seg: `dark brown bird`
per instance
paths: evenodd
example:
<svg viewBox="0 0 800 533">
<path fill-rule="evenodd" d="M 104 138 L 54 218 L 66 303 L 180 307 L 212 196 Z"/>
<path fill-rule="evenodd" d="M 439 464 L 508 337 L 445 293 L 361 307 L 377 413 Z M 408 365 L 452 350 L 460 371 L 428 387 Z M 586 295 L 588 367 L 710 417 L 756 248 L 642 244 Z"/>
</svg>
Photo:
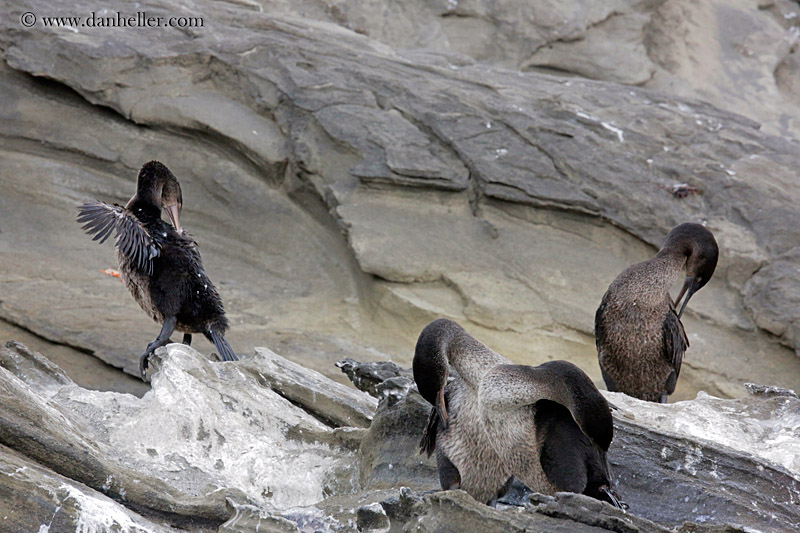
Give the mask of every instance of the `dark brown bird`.
<svg viewBox="0 0 800 533">
<path fill-rule="evenodd" d="M 149 316 L 163 325 L 160 333 L 140 357 L 140 374 L 145 381 L 149 358 L 155 349 L 168 343 L 174 330 L 184 332 L 183 343 L 190 344 L 193 333 L 201 333 L 213 343 L 224 362 L 238 359 L 224 337 L 228 324 L 220 297 L 204 270 L 197 245 L 193 238 L 181 228 L 179 218 L 182 207 L 182 195 L 179 182 L 166 166 L 156 160 L 145 164 L 139 172 L 136 193 L 124 207 L 100 202 L 87 203 L 79 208 L 78 221 L 86 232 L 102 243 L 114 232 L 121 276 L 136 301 Z M 168 224 L 161 219 L 162 208 L 166 212 L 172 224 Z"/>
<path fill-rule="evenodd" d="M 651 259 L 628 267 L 612 282 L 604 296 L 595 316 L 595 332 L 600 366 L 608 391 L 618 391 L 643 400 L 665 403 L 668 396 L 674 392 L 684 353 L 690 345 L 680 318 L 690 298 L 711 279 L 717 263 L 719 250 L 713 234 L 701 224 L 685 223 L 674 228 L 668 235 L 660 251 Z M 686 273 L 684 284 L 674 304 L 668 292 L 684 269 Z M 676 314 L 676 309 L 685 293 L 685 299 Z"/>
<path fill-rule="evenodd" d="M 435 450 L 441 486 L 444 490 L 462 488 L 478 501 L 489 503 L 503 495 L 515 476 L 533 491 L 550 494 L 560 491 L 581 493 L 622 506 L 613 492 L 606 454 L 613 437 L 613 422 L 608 404 L 585 373 L 567 361 L 552 361 L 536 367 L 515 365 L 480 342 L 451 320 L 439 319 L 425 327 L 417 342 L 413 364 L 414 377 L 420 393 L 433 407 L 420 447 L 430 456 Z M 450 363 L 458 374 L 448 383 L 449 369 Z"/>
</svg>

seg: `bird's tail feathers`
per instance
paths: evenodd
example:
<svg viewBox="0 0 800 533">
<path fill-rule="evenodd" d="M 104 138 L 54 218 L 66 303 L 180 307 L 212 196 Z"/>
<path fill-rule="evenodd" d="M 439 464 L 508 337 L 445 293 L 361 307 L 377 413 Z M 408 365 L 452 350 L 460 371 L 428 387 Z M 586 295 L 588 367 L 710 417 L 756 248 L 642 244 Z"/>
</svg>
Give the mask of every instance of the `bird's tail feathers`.
<svg viewBox="0 0 800 533">
<path fill-rule="evenodd" d="M 228 342 L 226 340 L 223 335 L 218 333 L 213 330 L 210 330 L 207 335 L 218 351 L 222 361 L 237 361 L 238 358 Z"/>
</svg>

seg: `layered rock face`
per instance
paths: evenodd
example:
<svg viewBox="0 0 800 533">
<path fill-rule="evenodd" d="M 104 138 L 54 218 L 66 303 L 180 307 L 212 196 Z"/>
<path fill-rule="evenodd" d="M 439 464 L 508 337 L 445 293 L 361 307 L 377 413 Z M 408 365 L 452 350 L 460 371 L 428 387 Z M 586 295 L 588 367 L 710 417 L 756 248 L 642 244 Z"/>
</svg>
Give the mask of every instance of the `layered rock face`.
<svg viewBox="0 0 800 533">
<path fill-rule="evenodd" d="M 800 285 L 797 275 L 800 214 L 796 174 L 800 157 L 797 142 L 761 131 L 754 121 L 730 112 L 733 99 L 714 98 L 717 106 L 620 83 L 641 83 L 640 74 L 605 76 L 614 82 L 558 77 L 501 67 L 547 66 L 574 48 L 585 62 L 610 55 L 580 53 L 605 34 L 631 39 L 631 48 L 681 57 L 663 34 L 693 44 L 691 28 L 669 29 L 679 19 L 695 25 L 707 19 L 674 14 L 691 8 L 678 2 L 620 3 L 581 11 L 579 3 L 561 6 L 576 15 L 511 12 L 508 5 L 459 4 L 421 8 L 416 15 L 429 23 L 390 15 L 400 6 L 385 8 L 322 4 L 186 3 L 179 9 L 155 1 L 136 8 L 153 17 L 200 16 L 203 27 L 113 28 L 84 25 L 96 6 L 85 2 L 66 7 L 36 1 L 2 6 L 2 121 L 0 271 L 3 321 L 135 373 L 137 357 L 158 330 L 134 304 L 118 280 L 98 272 L 116 266 L 111 246 L 98 247 L 74 224 L 75 206 L 89 200 L 125 202 L 133 192 L 137 168 L 148 159 L 162 159 L 184 184 L 184 225 L 197 237 L 209 275 L 215 280 L 230 315 L 232 344 L 239 352 L 264 343 L 339 380 L 332 363 L 345 356 L 409 364 L 415 337 L 428 320 L 444 315 L 469 325 L 479 337 L 516 361 L 534 364 L 553 357 L 573 360 L 599 380 L 592 334 L 594 311 L 607 285 L 625 266 L 651 256 L 671 227 L 683 221 L 705 222 L 721 244 L 721 259 L 714 281 L 693 299 L 685 321 L 691 344 L 675 399 L 693 397 L 699 389 L 721 396 L 741 395 L 740 383 L 753 380 L 788 387 L 800 387 L 796 352 L 800 344 Z M 716 6 L 714 13 L 747 15 L 786 37 L 792 34 L 789 4 L 778 2 L 755 7 Z M 485 55 L 464 56 L 467 27 L 477 36 L 505 34 Z M 775 76 L 791 80 L 794 65 L 787 55 Z M 705 55 L 722 72 L 744 72 L 729 62 Z M 635 20 L 646 34 L 608 29 Z M 30 29 L 21 24 L 25 11 L 39 17 Z M 727 18 L 714 18 L 716 26 L 736 30 Z M 713 98 L 695 89 L 673 93 Z M 636 69 L 636 61 L 618 61 L 619 68 Z M 590 76 L 586 68 L 555 67 Z M 94 17 L 115 16 L 113 6 Z M 49 18 L 83 16 L 83 22 Z M 717 88 L 725 83 L 697 76 Z M 403 32 L 404 21 L 420 32 Z"/>
<path fill-rule="evenodd" d="M 2 351 L 0 375 L 0 530 L 159 531 L 453 530 L 540 531 L 712 531 L 727 524 L 764 531 L 787 531 L 798 526 L 797 400 L 794 396 L 746 397 L 745 381 L 800 388 L 800 214 L 796 5 L 786 0 L 751 2 L 629 1 L 536 3 L 534 8 L 511 2 L 332 2 L 139 2 L 135 9 L 152 17 L 196 17 L 191 27 L 119 28 L 84 24 L 89 16 L 108 17 L 134 9 L 126 3 L 98 5 L 82 0 L 68 6 L 35 0 L 0 4 L 0 332 L 7 338 L 23 335 L 69 371 L 16 343 Z M 632 508 L 626 515 L 579 496 L 536 497 L 528 507 L 485 508 L 459 492 L 425 494 L 436 487 L 435 467 L 414 450 L 428 409 L 407 376 L 393 366 L 340 365 L 379 400 L 330 382 L 347 380 L 333 364 L 346 357 L 409 366 L 417 334 L 432 318 L 447 316 L 517 363 L 536 364 L 551 358 L 573 360 L 600 382 L 592 333 L 594 312 L 606 287 L 624 267 L 652 256 L 671 227 L 686 221 L 704 222 L 717 236 L 722 256 L 714 280 L 693 299 L 684 319 L 690 343 L 675 399 L 694 398 L 700 389 L 716 396 L 670 406 L 647 405 L 615 395 L 617 437 L 610 456 L 620 490 Z M 232 322 L 229 338 L 243 362 L 214 365 L 193 349 L 170 345 L 150 390 L 131 383 L 108 385 L 105 363 L 136 375 L 138 357 L 160 329 L 138 309 L 119 280 L 100 272 L 116 266 L 111 245 L 96 246 L 74 222 L 78 204 L 96 199 L 124 204 L 134 192 L 137 169 L 151 158 L 166 162 L 184 186 L 183 225 L 194 234 Z M 91 388 L 128 390 L 144 397 L 85 389 L 69 377 Z M 207 354 L 212 348 L 199 339 L 194 347 Z"/>
<path fill-rule="evenodd" d="M 615 405 L 615 439 L 608 453 L 618 491 L 629 505 L 628 513 L 582 495 L 563 493 L 553 496 L 509 496 L 493 509 L 458 491 L 436 492 L 438 479 L 433 460 L 418 454 L 417 445 L 430 410 L 404 370 L 371 363 L 343 362 L 342 366 L 359 386 L 372 391 L 380 400 L 293 363 L 265 348 L 236 363 L 213 363 L 191 348 L 173 343 L 157 351 L 152 389 L 141 398 L 123 393 L 93 391 L 79 387 L 45 357 L 15 342 L 0 350 L 0 512 L 3 530 L 161 532 L 182 530 L 231 532 L 274 531 L 463 531 L 471 526 L 481 531 L 589 532 L 744 531 L 785 532 L 800 524 L 800 470 L 796 429 L 800 399 L 787 391 L 775 390 L 735 401 L 704 397 L 671 405 L 648 404 L 613 392 L 607 396 Z"/>
<path fill-rule="evenodd" d="M 642 2 L 628 0 L 544 2 L 526 3 L 503 1 L 488 2 L 467 0 L 432 2 L 361 2 L 342 0 L 331 6 L 324 2 L 269 2 L 262 4 L 265 10 L 274 8 L 336 23 L 397 48 L 431 48 L 465 55 L 477 61 L 516 70 L 533 70 L 639 86 L 689 98 L 699 98 L 762 123 L 765 132 L 798 138 L 800 134 L 800 62 L 798 54 L 800 8 L 790 0 L 714 0 L 700 3 L 689 0 L 659 0 Z"/>
</svg>

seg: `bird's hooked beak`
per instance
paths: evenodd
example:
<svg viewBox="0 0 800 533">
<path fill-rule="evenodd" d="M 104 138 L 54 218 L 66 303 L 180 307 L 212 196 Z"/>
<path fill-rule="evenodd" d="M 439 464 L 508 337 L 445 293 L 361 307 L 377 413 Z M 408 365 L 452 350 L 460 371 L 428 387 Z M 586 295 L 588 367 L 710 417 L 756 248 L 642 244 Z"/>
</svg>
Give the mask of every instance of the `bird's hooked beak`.
<svg viewBox="0 0 800 533">
<path fill-rule="evenodd" d="M 437 400 L 434 406 L 438 416 L 443 423 L 445 428 L 447 428 L 449 424 L 449 416 L 447 412 L 444 395 L 444 386 L 438 392 L 437 396 Z"/>
<path fill-rule="evenodd" d="M 679 304 L 685 292 L 686 293 L 686 297 L 682 304 L 678 313 L 678 318 L 680 318 L 689 300 L 698 289 L 700 284 L 698 279 L 694 276 L 688 275 L 685 279 L 684 283 L 675 301 L 676 309 Z"/>
<path fill-rule="evenodd" d="M 182 206 L 180 202 L 176 202 L 169 205 L 163 206 L 170 221 L 176 230 L 179 234 L 183 233 L 180 223 L 179 219 Z"/>
</svg>

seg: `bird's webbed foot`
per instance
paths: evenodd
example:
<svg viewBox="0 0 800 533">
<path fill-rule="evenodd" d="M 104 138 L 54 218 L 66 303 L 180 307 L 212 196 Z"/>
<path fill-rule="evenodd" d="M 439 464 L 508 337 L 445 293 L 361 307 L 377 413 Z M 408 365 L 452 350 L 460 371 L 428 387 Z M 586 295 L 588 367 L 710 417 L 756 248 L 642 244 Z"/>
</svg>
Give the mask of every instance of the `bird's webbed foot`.
<svg viewBox="0 0 800 533">
<path fill-rule="evenodd" d="M 169 338 L 168 338 L 162 342 L 158 338 L 152 342 L 148 344 L 146 351 L 140 356 L 139 363 L 140 374 L 143 381 L 148 381 L 146 376 L 150 358 L 157 348 L 165 345 L 169 342 Z"/>
<path fill-rule="evenodd" d="M 150 345 L 148 345 L 148 350 L 141 355 L 139 359 L 139 364 L 140 376 L 143 381 L 147 382 L 147 369 L 149 365 L 149 359 L 152 354 L 154 350 L 150 350 Z"/>
<path fill-rule="evenodd" d="M 143 381 L 148 381 L 146 375 L 149 364 L 149 359 L 156 349 L 167 344 L 170 340 L 170 335 L 172 334 L 177 323 L 177 318 L 173 316 L 165 319 L 162 329 L 158 337 L 148 345 L 145 352 L 140 356 L 139 365 L 140 375 Z"/>
<path fill-rule="evenodd" d="M 600 499 L 608 502 L 615 506 L 623 511 L 627 511 L 629 509 L 629 505 L 620 499 L 617 493 L 612 489 L 607 486 L 602 486 L 599 490 L 602 496 Z"/>
</svg>

